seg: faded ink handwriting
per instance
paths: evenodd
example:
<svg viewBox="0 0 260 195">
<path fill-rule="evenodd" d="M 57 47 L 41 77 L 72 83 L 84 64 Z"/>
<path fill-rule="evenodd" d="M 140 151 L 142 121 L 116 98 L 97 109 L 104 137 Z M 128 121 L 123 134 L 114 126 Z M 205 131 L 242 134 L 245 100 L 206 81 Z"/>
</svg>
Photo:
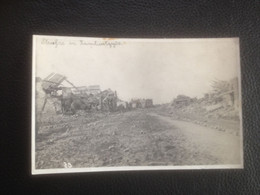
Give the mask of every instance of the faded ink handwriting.
<svg viewBox="0 0 260 195">
<path fill-rule="evenodd" d="M 56 48 L 59 46 L 64 46 L 65 44 L 65 42 L 57 39 L 53 39 L 52 41 L 52 39 L 48 39 L 44 38 L 43 40 L 42 38 L 41 44 L 44 45 L 52 45 Z"/>
<path fill-rule="evenodd" d="M 63 46 L 68 46 L 66 45 L 73 46 L 81 46 L 98 47 L 102 47 L 114 48 L 118 46 L 125 44 L 119 41 L 111 40 L 92 40 L 94 41 L 87 40 L 89 41 L 81 40 L 67 40 L 51 39 L 47 39 L 45 38 L 41 40 L 41 45 L 46 45 L 53 46 L 56 48 Z"/>
</svg>

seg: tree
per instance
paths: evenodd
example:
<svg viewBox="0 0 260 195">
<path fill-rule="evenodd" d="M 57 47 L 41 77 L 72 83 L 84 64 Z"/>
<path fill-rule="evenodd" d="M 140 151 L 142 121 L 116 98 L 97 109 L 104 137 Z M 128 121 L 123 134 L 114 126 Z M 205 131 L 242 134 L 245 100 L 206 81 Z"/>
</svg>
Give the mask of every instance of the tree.
<svg viewBox="0 0 260 195">
<path fill-rule="evenodd" d="M 211 86 L 214 93 L 219 94 L 226 92 L 229 90 L 229 82 L 227 81 L 218 80 L 214 80 L 211 82 Z"/>
</svg>

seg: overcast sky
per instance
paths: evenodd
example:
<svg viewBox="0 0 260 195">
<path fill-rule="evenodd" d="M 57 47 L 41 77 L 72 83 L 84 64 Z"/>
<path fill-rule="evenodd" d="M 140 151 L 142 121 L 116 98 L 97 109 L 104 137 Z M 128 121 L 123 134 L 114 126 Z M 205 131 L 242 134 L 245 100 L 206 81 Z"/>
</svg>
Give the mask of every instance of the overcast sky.
<svg viewBox="0 0 260 195">
<path fill-rule="evenodd" d="M 117 91 L 119 97 L 124 100 L 128 101 L 132 98 L 152 98 L 155 103 L 167 103 L 180 94 L 187 95 L 193 97 L 200 97 L 210 90 L 210 81 L 215 79 L 228 80 L 239 75 L 239 50 L 238 39 L 184 39 L 158 40 L 154 41 L 148 40 L 132 40 L 122 39 L 110 40 L 106 43 L 121 43 L 112 48 L 108 45 L 98 45 L 108 40 L 97 39 L 54 37 L 42 37 L 37 37 L 35 50 L 36 76 L 43 78 L 52 72 L 63 74 L 76 86 L 100 85 L 102 90 L 109 88 Z M 96 40 L 97 45 L 81 45 L 82 41 L 93 44 Z M 54 45 L 52 43 L 57 40 Z"/>
</svg>

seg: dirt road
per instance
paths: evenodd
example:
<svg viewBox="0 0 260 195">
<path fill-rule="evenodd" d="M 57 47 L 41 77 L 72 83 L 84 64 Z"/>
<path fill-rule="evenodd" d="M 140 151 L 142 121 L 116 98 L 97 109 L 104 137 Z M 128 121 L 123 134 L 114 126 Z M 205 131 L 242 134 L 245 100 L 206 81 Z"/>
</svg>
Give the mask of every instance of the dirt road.
<svg viewBox="0 0 260 195">
<path fill-rule="evenodd" d="M 54 119 L 50 127 L 46 129 L 39 127 L 39 134 L 36 143 L 36 168 L 64 168 L 64 162 L 69 163 L 74 167 L 125 166 L 184 165 L 240 164 L 239 150 L 240 141 L 238 136 L 231 135 L 187 122 L 172 120 L 171 118 L 159 115 L 148 109 L 144 110 L 141 109 L 123 113 L 116 113 L 105 115 L 101 115 L 97 118 L 89 119 L 88 115 L 82 115 L 70 118 L 70 128 L 65 127 L 59 128 Z"/>
<path fill-rule="evenodd" d="M 235 164 L 240 162 L 240 150 L 239 150 L 241 142 L 239 137 L 235 135 L 220 131 L 214 130 L 210 128 L 188 122 L 176 120 L 173 120 L 168 117 L 163 116 L 153 113 L 149 113 L 149 115 L 155 116 L 160 120 L 164 121 L 176 127 L 181 130 L 182 134 L 185 135 L 187 141 L 186 146 L 195 153 L 203 153 L 203 154 L 215 157 L 219 163 L 228 164 Z"/>
</svg>

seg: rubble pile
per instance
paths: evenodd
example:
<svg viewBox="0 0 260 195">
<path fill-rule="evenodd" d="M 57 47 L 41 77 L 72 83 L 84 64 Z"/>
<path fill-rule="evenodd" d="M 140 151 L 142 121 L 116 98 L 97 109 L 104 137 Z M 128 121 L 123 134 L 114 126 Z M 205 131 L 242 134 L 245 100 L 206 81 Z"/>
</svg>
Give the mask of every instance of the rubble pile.
<svg viewBox="0 0 260 195">
<path fill-rule="evenodd" d="M 84 124 L 99 120 L 101 118 L 107 117 L 109 114 L 128 111 L 132 109 L 132 103 L 129 103 L 118 98 L 117 92 L 110 89 L 101 90 L 99 85 L 95 85 L 76 87 L 64 76 L 56 73 L 52 73 L 44 79 L 36 78 L 36 105 L 36 134 L 38 139 L 43 139 L 51 133 L 61 132 L 65 132 L 69 129 L 75 127 L 84 128 Z M 139 101 L 141 108 L 152 107 L 152 99 L 144 99 Z M 65 87 L 63 84 L 65 81 L 73 87 Z"/>
<path fill-rule="evenodd" d="M 213 88 L 213 92 L 205 94 L 203 98 L 192 98 L 188 96 L 184 95 L 178 95 L 170 104 L 166 104 L 155 110 L 157 112 L 161 115 L 168 116 L 172 118 L 177 120 L 181 120 L 212 128 L 221 131 L 225 132 L 229 132 L 230 134 L 239 135 L 238 129 L 240 129 L 239 116 L 238 92 L 237 79 L 233 79 L 230 81 L 223 81 L 214 83 Z"/>
<path fill-rule="evenodd" d="M 239 120 L 239 114 L 238 109 L 239 111 L 238 94 L 238 82 L 237 77 L 229 81 L 214 81 L 212 87 L 213 89 L 211 93 L 204 94 L 204 97 L 199 99 L 195 98 L 191 98 L 187 96 L 183 95 L 178 95 L 172 102 L 171 106 L 175 109 L 177 109 L 185 113 L 192 114 L 197 114 L 201 115 L 206 118 L 211 118 L 233 120 Z"/>
<path fill-rule="evenodd" d="M 120 106 L 120 110 L 127 109 L 127 103 L 117 97 L 117 92 L 110 89 L 101 90 L 99 85 L 95 85 L 76 87 L 64 76 L 56 73 L 52 73 L 43 80 L 38 77 L 36 79 L 36 113 L 44 113 L 69 114 L 76 114 L 79 110 L 90 111 L 97 111 L 99 110 L 111 112 L 117 111 L 117 104 L 121 105 Z M 63 84 L 65 81 L 73 87 L 65 87 Z"/>
</svg>

